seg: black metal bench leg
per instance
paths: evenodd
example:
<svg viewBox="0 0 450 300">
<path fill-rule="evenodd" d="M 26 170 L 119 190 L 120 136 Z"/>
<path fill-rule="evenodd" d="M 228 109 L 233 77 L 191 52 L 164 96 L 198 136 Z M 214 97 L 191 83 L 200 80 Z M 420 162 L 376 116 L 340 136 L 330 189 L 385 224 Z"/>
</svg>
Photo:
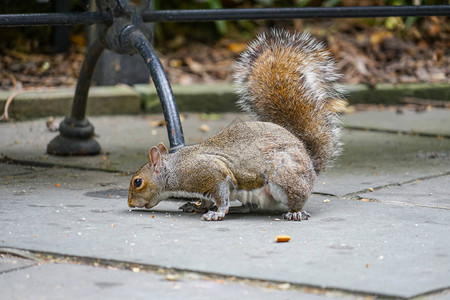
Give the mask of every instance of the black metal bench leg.
<svg viewBox="0 0 450 300">
<path fill-rule="evenodd" d="M 98 40 L 94 41 L 88 48 L 85 59 L 82 65 L 76 87 L 72 108 L 71 115 L 67 117 L 60 123 L 59 130 L 60 134 L 51 141 L 47 147 L 47 153 L 55 155 L 92 155 L 99 154 L 101 150 L 99 143 L 94 138 L 94 127 L 85 117 L 87 101 L 92 75 L 96 64 L 100 56 L 104 49 L 99 36 Z"/>
<path fill-rule="evenodd" d="M 179 114 L 169 82 L 160 61 L 155 52 L 151 44 L 141 31 L 137 30 L 132 33 L 130 37 L 132 44 L 140 54 L 144 60 L 149 70 L 157 91 L 162 107 L 164 116 L 167 123 L 167 129 L 170 146 L 170 152 L 174 152 L 185 146 L 185 143 Z"/>
</svg>

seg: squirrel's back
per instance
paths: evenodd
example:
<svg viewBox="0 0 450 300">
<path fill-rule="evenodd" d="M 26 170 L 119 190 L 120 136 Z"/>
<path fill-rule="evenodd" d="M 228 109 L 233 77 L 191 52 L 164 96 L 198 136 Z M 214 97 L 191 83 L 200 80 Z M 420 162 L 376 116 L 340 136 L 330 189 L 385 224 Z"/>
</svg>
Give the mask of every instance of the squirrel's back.
<svg viewBox="0 0 450 300">
<path fill-rule="evenodd" d="M 237 63 L 237 71 L 235 77 L 235 82 L 238 86 L 239 106 L 260 121 L 275 123 L 285 128 L 298 137 L 305 145 L 312 160 L 316 173 L 323 171 L 340 152 L 340 131 L 341 125 L 339 114 L 345 106 L 346 102 L 342 97 L 339 88 L 335 85 L 340 76 L 336 69 L 334 60 L 331 54 L 325 49 L 324 45 L 313 38 L 308 34 L 290 33 L 284 30 L 273 29 L 269 32 L 264 33 L 251 43 L 246 51 L 242 53 Z"/>
</svg>

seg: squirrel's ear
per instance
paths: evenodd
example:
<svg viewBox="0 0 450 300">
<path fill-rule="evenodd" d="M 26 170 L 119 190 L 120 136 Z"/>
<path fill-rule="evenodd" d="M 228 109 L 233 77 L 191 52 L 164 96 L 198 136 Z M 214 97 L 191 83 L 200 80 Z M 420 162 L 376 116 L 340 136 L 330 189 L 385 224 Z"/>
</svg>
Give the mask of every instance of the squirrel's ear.
<svg viewBox="0 0 450 300">
<path fill-rule="evenodd" d="M 149 164 L 151 168 L 153 168 L 156 173 L 160 173 L 161 169 L 161 154 L 157 147 L 152 147 L 149 152 Z"/>
<path fill-rule="evenodd" d="M 168 151 L 164 144 L 162 143 L 163 142 L 159 143 L 157 147 L 158 149 L 162 155 L 168 154 Z"/>
</svg>

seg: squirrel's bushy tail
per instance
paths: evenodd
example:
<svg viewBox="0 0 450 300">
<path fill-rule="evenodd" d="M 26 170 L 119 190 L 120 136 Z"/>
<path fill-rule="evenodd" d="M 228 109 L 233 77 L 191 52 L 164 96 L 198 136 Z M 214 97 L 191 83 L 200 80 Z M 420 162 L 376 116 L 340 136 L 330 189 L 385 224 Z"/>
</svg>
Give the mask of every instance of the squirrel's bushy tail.
<svg viewBox="0 0 450 300">
<path fill-rule="evenodd" d="M 335 85 L 340 76 L 335 66 L 335 62 L 331 54 L 325 49 L 324 45 L 305 33 L 296 33 L 292 34 L 285 30 L 273 29 L 260 35 L 257 39 L 251 42 L 247 50 L 242 53 L 237 63 L 237 71 L 235 75 L 235 81 L 239 98 L 238 105 L 244 110 L 258 120 L 275 123 L 287 129 L 303 141 L 313 161 L 314 167 L 317 173 L 324 170 L 340 152 L 340 133 L 341 123 L 338 115 L 345 107 L 346 101 L 342 98 L 340 88 Z"/>
</svg>

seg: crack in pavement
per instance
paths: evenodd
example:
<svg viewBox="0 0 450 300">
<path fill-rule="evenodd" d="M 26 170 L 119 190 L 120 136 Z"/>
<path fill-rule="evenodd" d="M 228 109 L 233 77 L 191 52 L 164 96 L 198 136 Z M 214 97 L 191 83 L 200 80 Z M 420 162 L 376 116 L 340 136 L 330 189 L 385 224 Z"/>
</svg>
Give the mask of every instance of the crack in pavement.
<svg viewBox="0 0 450 300">
<path fill-rule="evenodd" d="M 446 134 L 438 134 L 419 132 L 412 130 L 406 131 L 408 130 L 394 130 L 377 128 L 367 127 L 356 126 L 348 125 L 344 125 L 344 128 L 349 130 L 362 131 L 374 132 L 385 133 L 400 135 L 415 136 L 427 137 L 441 139 L 450 139 L 450 135 Z"/>
<path fill-rule="evenodd" d="M 43 162 L 34 161 L 22 160 L 15 159 L 5 155 L 0 156 L 0 163 L 13 164 L 17 165 L 37 167 L 54 168 L 58 168 L 75 169 L 85 171 L 99 171 L 109 173 L 118 173 L 126 175 L 131 175 L 132 173 L 127 171 L 112 169 L 106 169 L 91 167 L 81 166 L 67 165 L 55 163 Z"/>
<path fill-rule="evenodd" d="M 346 198 L 358 200 L 360 200 L 355 198 L 355 197 L 359 197 L 359 194 L 367 193 L 368 192 L 372 192 L 383 189 L 393 187 L 400 186 L 411 183 L 419 181 L 423 181 L 427 180 L 441 177 L 445 176 L 450 175 L 450 171 L 438 174 L 426 176 L 415 178 L 409 180 L 391 183 L 371 188 L 368 188 L 354 192 L 348 193 L 342 196 L 342 198 Z"/>
<path fill-rule="evenodd" d="M 34 267 L 38 264 L 43 263 L 71 264 L 91 266 L 108 269 L 112 271 L 117 270 L 125 270 L 137 273 L 142 272 L 152 273 L 163 276 L 165 280 L 172 281 L 177 281 L 182 279 L 189 280 L 214 280 L 231 284 L 243 284 L 249 286 L 260 288 L 266 288 L 278 290 L 291 290 L 311 294 L 328 296 L 334 298 L 348 298 L 363 297 L 366 299 L 411 299 L 381 293 L 377 294 L 354 290 L 341 289 L 332 287 L 323 287 L 305 284 L 301 284 L 282 281 L 277 281 L 254 278 L 242 277 L 224 274 L 207 272 L 176 268 L 169 268 L 156 265 L 136 263 L 125 261 L 107 259 L 91 257 L 68 255 L 59 253 L 15 248 L 6 248 L 0 247 L 0 253 L 13 256 L 17 256 L 35 261 L 37 264 L 15 269 L 11 271 Z M 433 296 L 439 293 L 450 291 L 447 287 L 413 296 L 412 298 L 418 298 L 426 296 Z"/>
<path fill-rule="evenodd" d="M 379 186 L 371 188 L 367 188 L 362 190 L 346 194 L 339 198 L 348 199 L 360 201 L 370 202 L 374 202 L 390 204 L 399 205 L 405 205 L 438 209 L 450 210 L 450 207 L 440 206 L 434 205 L 430 205 L 415 203 L 411 203 L 400 201 L 384 200 L 376 198 L 363 197 L 359 195 L 380 190 L 386 189 L 392 187 L 399 187 L 411 183 L 424 181 L 428 180 L 442 177 L 450 175 L 450 171 L 438 174 L 421 177 L 408 180 Z"/>
</svg>

